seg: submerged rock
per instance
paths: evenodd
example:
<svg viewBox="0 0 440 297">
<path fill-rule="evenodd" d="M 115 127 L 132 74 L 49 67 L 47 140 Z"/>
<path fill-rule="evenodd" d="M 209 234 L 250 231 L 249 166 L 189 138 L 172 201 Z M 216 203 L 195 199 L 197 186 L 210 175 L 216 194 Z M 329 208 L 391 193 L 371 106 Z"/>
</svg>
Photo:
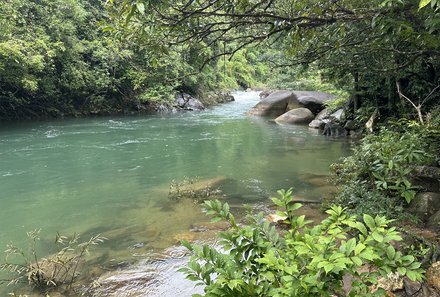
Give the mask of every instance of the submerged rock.
<svg viewBox="0 0 440 297">
<path fill-rule="evenodd" d="M 179 182 L 173 181 L 170 187 L 168 197 L 173 200 L 179 200 L 183 198 L 204 199 L 214 196 L 219 196 L 220 192 L 219 187 L 232 179 L 221 176 L 219 177 L 204 179 L 205 180 L 191 179 L 186 177 L 183 181 Z"/>
<path fill-rule="evenodd" d="M 119 297 L 144 296 L 154 297 L 177 296 L 191 296 L 192 294 L 203 293 L 203 286 L 195 287 L 193 282 L 186 279 L 184 274 L 177 270 L 186 265 L 189 259 L 186 255 L 187 249 L 180 247 L 172 247 L 164 252 L 156 255 L 152 255 L 151 260 L 142 261 L 135 265 L 125 268 L 107 272 L 93 281 L 93 283 L 86 289 L 85 296 L 106 297 L 110 296 Z"/>
</svg>

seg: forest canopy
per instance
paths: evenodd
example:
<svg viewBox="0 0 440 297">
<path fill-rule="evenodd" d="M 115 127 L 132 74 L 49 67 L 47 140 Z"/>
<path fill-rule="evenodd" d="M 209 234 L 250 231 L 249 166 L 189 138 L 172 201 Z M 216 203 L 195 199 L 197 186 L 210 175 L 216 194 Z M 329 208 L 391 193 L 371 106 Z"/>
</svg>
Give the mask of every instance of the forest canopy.
<svg viewBox="0 0 440 297">
<path fill-rule="evenodd" d="M 426 98 L 439 84 L 439 67 L 440 41 L 438 37 L 440 26 L 440 21 L 437 1 L 401 0 L 382 0 L 368 1 L 346 0 L 326 1 L 290 0 L 274 1 L 268 0 L 204 1 L 111 1 L 122 27 L 116 27 L 114 31 L 134 40 L 144 39 L 152 32 L 156 35 L 155 39 L 170 45 L 197 43 L 213 48 L 208 60 L 217 58 L 223 55 L 230 57 L 243 48 L 251 46 L 259 46 L 265 49 L 278 49 L 277 53 L 268 57 L 268 63 L 273 67 L 314 66 L 324 73 L 326 77 L 351 90 L 357 108 L 363 100 L 380 107 L 391 113 L 404 107 L 400 103 L 397 87 L 408 97 L 417 101 Z M 439 99 L 437 94 L 431 95 L 426 106 Z"/>
<path fill-rule="evenodd" d="M 177 90 L 200 96 L 210 90 L 263 86 L 269 88 L 288 84 L 301 76 L 300 71 L 308 70 L 350 92 L 355 110 L 362 105 L 378 106 L 385 114 L 394 115 L 413 107 L 399 95 L 399 91 L 415 103 L 423 101 L 423 109 L 430 109 L 439 98 L 438 92 L 434 92 L 439 84 L 439 38 L 440 21 L 438 0 L 378 0 L 370 1 L 348 0 L 320 1 L 303 0 L 165 1 L 150 0 L 62 1 L 11 0 L 0 3 L 0 119 L 15 119 L 70 115 L 97 114 L 146 109 L 151 102 L 171 102 Z"/>
</svg>

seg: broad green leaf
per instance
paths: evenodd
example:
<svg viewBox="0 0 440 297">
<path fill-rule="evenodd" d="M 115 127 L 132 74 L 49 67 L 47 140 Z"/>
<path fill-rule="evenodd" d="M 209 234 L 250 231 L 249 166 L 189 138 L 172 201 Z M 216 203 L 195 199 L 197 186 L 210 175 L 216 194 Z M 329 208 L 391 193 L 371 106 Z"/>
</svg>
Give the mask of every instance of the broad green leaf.
<svg viewBox="0 0 440 297">
<path fill-rule="evenodd" d="M 373 230 L 376 226 L 374 219 L 370 215 L 366 214 L 365 213 L 363 217 L 365 224 L 371 229 L 369 230 Z"/>
<path fill-rule="evenodd" d="M 293 211 L 298 209 L 302 207 L 302 204 L 300 203 L 294 203 L 293 205 L 289 205 L 288 207 L 289 211 Z"/>
<path fill-rule="evenodd" d="M 400 275 L 403 276 L 406 274 L 407 270 L 405 267 L 398 267 L 397 270 Z"/>
<path fill-rule="evenodd" d="M 395 256 L 396 252 L 393 246 L 391 245 L 387 247 L 387 251 L 386 249 L 388 259 L 393 260 Z M 400 273 L 403 275 L 405 274 Z"/>
<path fill-rule="evenodd" d="M 419 8 L 422 8 L 428 5 L 431 1 L 432 0 L 421 0 L 419 4 Z"/>
<path fill-rule="evenodd" d="M 278 198 L 272 197 L 271 199 L 274 204 L 280 207 L 284 207 L 285 206 L 283 202 L 279 199 Z"/>
<path fill-rule="evenodd" d="M 373 232 L 371 235 L 374 240 L 380 243 L 381 243 L 385 240 L 384 239 L 383 235 L 382 235 L 377 232 Z"/>
<path fill-rule="evenodd" d="M 406 272 L 406 276 L 412 281 L 417 281 L 419 277 L 418 273 L 415 272 L 410 270 L 407 270 Z"/>
<path fill-rule="evenodd" d="M 330 272 L 334 267 L 334 264 L 330 263 L 327 264 L 323 266 L 325 267 L 323 267 L 326 273 Z"/>
<path fill-rule="evenodd" d="M 355 248 L 356 246 L 356 239 L 354 238 L 350 239 L 346 244 L 346 255 L 350 255 Z"/>
<path fill-rule="evenodd" d="M 361 259 L 360 258 L 355 256 L 356 257 L 352 257 L 350 258 L 355 265 L 358 266 L 362 266 L 363 263 Z"/>
<path fill-rule="evenodd" d="M 377 259 L 377 255 L 375 255 L 373 251 L 371 249 L 367 249 L 365 250 L 361 253 L 359 255 L 360 257 L 365 259 L 369 261 L 371 261 L 375 259 L 376 257 Z"/>
<path fill-rule="evenodd" d="M 140 2 L 137 2 L 136 5 L 137 10 L 142 14 L 144 14 L 145 10 L 145 8 L 144 3 Z"/>
<path fill-rule="evenodd" d="M 359 245 L 358 243 L 355 249 L 355 255 L 359 255 L 366 247 L 363 243 L 359 243 Z"/>
<path fill-rule="evenodd" d="M 363 235 L 367 236 L 368 234 L 368 232 L 365 226 L 362 222 L 358 222 L 355 224 L 355 228 L 359 230 Z"/>
</svg>

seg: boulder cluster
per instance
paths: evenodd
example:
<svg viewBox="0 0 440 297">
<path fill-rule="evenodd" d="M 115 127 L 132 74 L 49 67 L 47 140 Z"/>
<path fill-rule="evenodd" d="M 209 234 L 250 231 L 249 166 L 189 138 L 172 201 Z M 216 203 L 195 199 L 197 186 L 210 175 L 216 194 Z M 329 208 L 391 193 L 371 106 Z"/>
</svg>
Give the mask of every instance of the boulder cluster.
<svg viewBox="0 0 440 297">
<path fill-rule="evenodd" d="M 354 122 L 350 120 L 346 121 L 343 108 L 333 112 L 326 108 L 326 103 L 337 98 L 333 95 L 324 92 L 304 91 L 290 91 L 280 90 L 268 93 L 264 92 L 261 93 L 262 100 L 248 112 L 249 115 L 273 117 L 275 122 L 279 124 L 298 124 L 309 125 L 309 127 L 322 130 L 323 134 L 335 137 L 346 136 L 354 133 L 355 127 Z"/>
</svg>

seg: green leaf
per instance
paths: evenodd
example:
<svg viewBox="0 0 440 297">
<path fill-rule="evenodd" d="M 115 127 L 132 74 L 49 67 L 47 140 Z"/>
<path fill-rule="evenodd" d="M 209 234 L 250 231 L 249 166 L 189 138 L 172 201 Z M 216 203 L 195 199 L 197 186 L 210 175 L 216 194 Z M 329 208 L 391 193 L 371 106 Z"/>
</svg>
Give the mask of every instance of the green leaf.
<svg viewBox="0 0 440 297">
<path fill-rule="evenodd" d="M 367 259 L 365 260 L 371 261 L 375 259 L 376 257 L 377 259 L 377 255 L 375 255 L 371 249 L 367 249 L 361 253 L 360 254 L 359 256 L 362 258 Z"/>
<path fill-rule="evenodd" d="M 413 271 L 409 270 L 407 270 L 406 275 L 411 281 L 417 281 L 418 277 L 419 279 L 419 274 Z"/>
<path fill-rule="evenodd" d="M 354 238 L 350 239 L 346 244 L 346 254 L 347 256 L 350 255 L 355 248 L 356 246 L 356 239 Z"/>
<path fill-rule="evenodd" d="M 354 256 L 356 257 L 352 257 L 350 258 L 355 265 L 358 266 L 362 266 L 363 264 L 362 260 L 358 257 Z"/>
<path fill-rule="evenodd" d="M 137 10 L 142 14 L 144 14 L 145 10 L 145 8 L 144 3 L 140 2 L 137 2 L 136 5 Z"/>
<path fill-rule="evenodd" d="M 397 270 L 400 275 L 403 276 L 406 274 L 407 270 L 405 267 L 398 267 Z"/>
<path fill-rule="evenodd" d="M 389 260 L 393 260 L 395 256 L 396 252 L 393 246 L 389 245 L 391 246 L 388 246 L 386 250 L 387 256 Z M 401 272 L 401 275 L 404 275 L 404 273 L 402 274 Z"/>
<path fill-rule="evenodd" d="M 431 1 L 432 0 L 421 0 L 419 4 L 419 9 L 420 9 L 428 5 Z"/>
<path fill-rule="evenodd" d="M 211 222 L 215 223 L 218 222 L 222 221 L 222 218 L 220 217 L 215 217 L 211 219 Z"/>
<path fill-rule="evenodd" d="M 384 239 L 383 235 L 382 235 L 377 232 L 373 232 L 371 235 L 374 240 L 380 243 L 382 243 Z"/>
<path fill-rule="evenodd" d="M 274 204 L 280 207 L 284 207 L 285 206 L 283 202 L 279 199 L 278 198 L 272 197 L 271 199 Z"/>
<path fill-rule="evenodd" d="M 358 243 L 355 249 L 355 255 L 359 255 L 366 247 L 363 243 L 359 243 L 359 245 Z"/>
<path fill-rule="evenodd" d="M 357 222 L 354 227 L 360 231 L 363 235 L 367 236 L 368 234 L 368 232 L 365 226 L 362 222 Z"/>
<path fill-rule="evenodd" d="M 297 210 L 298 209 L 302 207 L 302 204 L 300 203 L 294 203 L 293 205 L 289 205 L 289 208 L 287 208 L 291 211 Z"/>
<path fill-rule="evenodd" d="M 323 266 L 325 267 L 323 267 L 326 273 L 330 272 L 334 267 L 334 264 L 330 263 L 327 264 Z"/>
<path fill-rule="evenodd" d="M 364 214 L 363 218 L 365 223 L 370 229 L 371 230 L 373 230 L 376 226 L 374 219 L 369 215 L 368 214 Z"/>
<path fill-rule="evenodd" d="M 388 164 L 388 168 L 391 170 L 393 167 L 393 160 L 389 160 Z"/>
<path fill-rule="evenodd" d="M 193 251 L 193 247 L 192 246 L 188 241 L 184 240 L 182 240 L 181 243 L 181 245 L 188 249 L 189 251 Z"/>
</svg>

